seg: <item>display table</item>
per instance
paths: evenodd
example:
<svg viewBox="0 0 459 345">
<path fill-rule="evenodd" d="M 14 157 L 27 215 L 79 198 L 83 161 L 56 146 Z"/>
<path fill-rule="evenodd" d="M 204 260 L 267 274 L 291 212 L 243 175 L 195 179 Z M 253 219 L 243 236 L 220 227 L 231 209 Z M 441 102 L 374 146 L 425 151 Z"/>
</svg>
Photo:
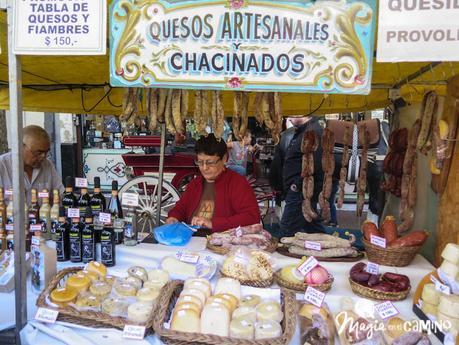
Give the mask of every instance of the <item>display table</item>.
<svg viewBox="0 0 459 345">
<path fill-rule="evenodd" d="M 121 332 L 116 330 L 98 330 L 84 329 L 77 327 L 48 326 L 31 321 L 22 332 L 23 344 L 39 345 L 44 344 L 81 344 L 85 345 L 106 344 L 128 344 L 131 342 L 121 338 Z M 157 244 L 140 244 L 134 247 L 117 246 L 117 265 L 109 270 L 114 274 L 125 275 L 126 270 L 130 267 L 136 265 L 151 269 L 159 265 L 162 258 L 166 256 L 173 255 L 180 250 L 201 251 L 212 256 L 221 264 L 225 257 L 205 250 L 206 238 L 193 238 L 186 247 L 168 247 Z M 339 312 L 341 298 L 345 296 L 351 297 L 363 306 L 371 306 L 373 302 L 357 297 L 352 293 L 348 281 L 348 272 L 355 263 L 335 262 L 325 262 L 321 264 L 334 276 L 335 280 L 332 288 L 327 294 L 325 301 L 329 306 L 332 312 Z M 407 320 L 417 318 L 412 311 L 412 299 L 415 288 L 423 277 L 435 268 L 419 254 L 412 263 L 407 267 L 398 268 L 381 266 L 381 271 L 389 271 L 407 275 L 411 279 L 412 288 L 409 297 L 403 301 L 393 303 L 400 312 L 401 317 Z M 14 292 L 8 294 L 0 293 L 0 304 L 2 308 L 0 315 L 0 330 L 14 326 L 15 319 L 14 302 Z M 29 288 L 27 301 L 28 319 L 33 321 L 36 311 L 35 302 L 38 296 Z M 297 259 L 286 257 L 274 252 L 275 264 L 277 268 L 297 263 Z M 133 344 L 161 344 L 157 336 L 153 335 L 146 338 L 144 342 L 133 341 Z M 56 340 L 43 332 L 55 332 L 59 334 L 71 334 L 65 337 L 65 342 Z M 83 342 L 69 340 L 74 332 L 88 341 Z M 58 263 L 58 270 L 71 266 L 78 266 L 82 264 Z M 290 344 L 299 344 L 299 334 L 298 329 Z M 432 344 L 441 344 L 433 335 L 430 336 Z M 301 293 L 296 298 L 301 299 Z M 43 328 L 40 331 L 37 327 Z"/>
</svg>

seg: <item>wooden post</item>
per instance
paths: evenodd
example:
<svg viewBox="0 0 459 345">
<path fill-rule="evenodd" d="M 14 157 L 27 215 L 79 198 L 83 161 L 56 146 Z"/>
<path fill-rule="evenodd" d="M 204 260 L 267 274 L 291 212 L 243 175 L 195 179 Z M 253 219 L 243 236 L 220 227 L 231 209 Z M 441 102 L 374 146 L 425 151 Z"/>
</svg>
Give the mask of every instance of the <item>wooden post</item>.
<svg viewBox="0 0 459 345">
<path fill-rule="evenodd" d="M 459 239 L 459 148 L 459 142 L 455 141 L 452 153 L 451 163 L 447 174 L 445 188 L 440 199 L 438 214 L 438 221 L 436 235 L 436 258 L 435 263 L 438 267 L 441 262 L 441 252 L 447 243 L 458 243 Z M 459 115 L 459 74 L 449 81 L 448 86 L 448 91 L 443 118 L 451 125 L 457 123 Z M 459 139 L 457 128 L 453 128 L 454 134 L 451 136 L 457 140 Z"/>
</svg>

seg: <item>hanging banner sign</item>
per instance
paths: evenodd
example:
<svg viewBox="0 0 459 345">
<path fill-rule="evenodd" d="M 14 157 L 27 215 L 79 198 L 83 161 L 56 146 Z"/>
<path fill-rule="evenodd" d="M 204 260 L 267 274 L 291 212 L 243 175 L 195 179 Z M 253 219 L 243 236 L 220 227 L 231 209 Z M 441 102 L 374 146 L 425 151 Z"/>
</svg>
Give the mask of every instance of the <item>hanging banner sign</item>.
<svg viewBox="0 0 459 345">
<path fill-rule="evenodd" d="M 127 0 L 114 0 L 110 10 L 110 81 L 113 86 L 186 88 L 223 90 L 227 89 L 268 91 L 366 94 L 370 93 L 376 6 L 375 0 L 301 1 L 233 0 L 200 0 L 169 3 L 165 0 L 147 0 L 134 2 Z"/>
<path fill-rule="evenodd" d="M 14 3 L 13 53 L 20 55 L 106 55 L 106 32 L 107 0 L 21 0 Z"/>
<path fill-rule="evenodd" d="M 385 0 L 379 2 L 379 14 L 377 60 L 381 62 L 435 61 L 459 61 L 459 0 Z"/>
</svg>

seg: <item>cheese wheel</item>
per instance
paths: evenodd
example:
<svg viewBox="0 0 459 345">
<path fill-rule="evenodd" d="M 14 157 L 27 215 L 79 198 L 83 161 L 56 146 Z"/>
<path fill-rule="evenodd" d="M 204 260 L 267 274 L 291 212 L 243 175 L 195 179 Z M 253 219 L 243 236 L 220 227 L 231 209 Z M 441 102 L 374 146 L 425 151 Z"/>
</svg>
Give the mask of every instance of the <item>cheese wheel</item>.
<svg viewBox="0 0 459 345">
<path fill-rule="evenodd" d="M 221 293 L 229 294 L 235 296 L 239 301 L 241 298 L 241 286 L 239 281 L 235 279 L 229 278 L 220 278 L 217 282 L 215 290 L 215 294 L 223 294 Z"/>
<path fill-rule="evenodd" d="M 438 309 L 439 313 L 441 313 L 453 318 L 459 319 L 459 295 L 449 295 L 443 294 L 440 296 Z"/>
<path fill-rule="evenodd" d="M 198 313 L 194 310 L 190 309 L 181 310 L 176 313 L 174 313 L 171 322 L 171 330 L 185 332 L 200 333 L 200 318 Z"/>
<path fill-rule="evenodd" d="M 186 277 L 192 277 L 196 276 L 196 266 L 192 264 L 187 263 L 180 261 L 174 257 L 167 257 L 163 259 L 162 264 L 162 268 L 170 274 L 175 274 Z"/>
<path fill-rule="evenodd" d="M 254 323 L 246 320 L 244 319 L 233 319 L 230 324 L 230 331 L 229 335 L 231 338 L 246 339 L 250 340 L 254 339 L 254 335 L 255 329 Z"/>
<path fill-rule="evenodd" d="M 211 285 L 209 281 L 207 279 L 203 278 L 188 278 L 184 283 L 184 288 L 188 287 L 190 284 L 194 284 L 198 283 L 198 285 L 201 284 L 206 285 L 210 287 L 211 287 Z"/>
<path fill-rule="evenodd" d="M 311 304 L 303 304 L 301 308 L 300 307 L 299 315 L 303 316 L 311 320 L 312 320 L 313 313 L 314 314 L 320 314 L 323 318 L 325 321 L 328 317 L 328 313 L 325 308 L 320 308 Z"/>
<path fill-rule="evenodd" d="M 72 290 L 76 292 L 77 294 L 81 292 L 87 291 L 89 287 L 91 281 L 90 280 L 86 275 L 78 274 L 74 274 L 69 277 L 66 282 L 66 287 L 68 290 Z"/>
<path fill-rule="evenodd" d="M 437 314 L 437 321 L 443 323 L 442 325 L 446 331 L 454 331 L 452 332 L 459 330 L 459 320 L 458 318 L 454 318 L 439 311 Z"/>
<path fill-rule="evenodd" d="M 261 301 L 261 297 L 257 295 L 247 295 L 243 297 L 240 302 L 240 307 L 246 306 L 247 307 L 256 307 Z"/>
<path fill-rule="evenodd" d="M 449 276 L 450 277 L 456 280 L 459 280 L 459 266 L 448 261 L 449 260 L 444 260 L 440 266 L 439 269 Z"/>
<path fill-rule="evenodd" d="M 435 285 L 432 283 L 427 283 L 429 284 L 425 284 L 423 289 L 421 299 L 422 297 L 423 302 L 428 303 L 434 305 L 438 305 L 439 303 L 439 298 L 441 294 L 437 289 L 436 291 Z"/>
<path fill-rule="evenodd" d="M 213 304 L 211 303 L 219 304 L 223 305 L 228 311 L 231 314 L 233 311 L 233 306 L 231 302 L 229 300 L 221 298 L 221 297 L 212 296 L 207 299 L 206 304 Z"/>
<path fill-rule="evenodd" d="M 107 275 L 104 280 L 104 281 L 113 286 L 114 282 L 115 284 L 116 278 L 114 276 L 108 275 Z"/>
<path fill-rule="evenodd" d="M 112 286 L 106 282 L 104 281 L 96 281 L 94 282 L 93 282 L 89 289 L 91 293 L 97 296 L 101 296 L 102 297 L 107 295 L 111 292 L 112 288 Z"/>
<path fill-rule="evenodd" d="M 437 315 L 438 310 L 438 306 L 427 302 L 425 302 L 423 300 L 421 309 L 426 315 L 429 314 L 435 316 Z"/>
<path fill-rule="evenodd" d="M 232 316 L 233 319 L 242 319 L 255 323 L 257 318 L 256 310 L 254 307 L 240 306 L 240 307 L 233 311 Z"/>
<path fill-rule="evenodd" d="M 60 288 L 53 290 L 50 294 L 50 298 L 52 302 L 56 304 L 64 307 L 68 305 L 67 304 L 72 302 L 76 300 L 77 295 L 78 295 L 76 291 L 67 289 L 68 288 Z"/>
<path fill-rule="evenodd" d="M 160 282 L 150 281 L 145 281 L 143 285 L 144 288 L 151 288 L 157 290 L 161 290 L 161 289 L 164 285 L 164 284 Z"/>
<path fill-rule="evenodd" d="M 106 266 L 100 263 L 95 261 L 90 261 L 92 262 L 89 262 L 86 268 L 86 271 L 91 272 L 93 272 L 100 276 L 101 278 L 105 278 L 107 274 L 107 270 Z"/>
<path fill-rule="evenodd" d="M 200 299 L 202 304 L 203 305 L 204 305 L 206 301 L 206 297 L 205 293 L 201 290 L 200 290 L 193 288 L 188 288 L 183 290 L 182 289 L 181 295 L 191 295 L 196 297 Z"/>
<path fill-rule="evenodd" d="M 136 324 L 143 324 L 147 322 L 151 315 L 153 308 L 153 306 L 149 303 L 138 302 L 130 305 L 127 310 L 128 314 L 128 320 Z"/>
<path fill-rule="evenodd" d="M 101 304 L 102 301 L 100 296 L 96 296 L 89 292 L 86 292 L 79 294 L 75 303 L 76 306 L 84 308 L 89 308 L 87 307 L 94 308 L 100 308 Z"/>
<path fill-rule="evenodd" d="M 282 313 L 280 304 L 278 302 L 272 301 L 264 301 L 266 302 L 262 302 L 256 307 L 257 319 L 258 321 L 265 320 L 272 320 L 278 322 L 282 321 L 283 317 L 283 313 Z"/>
<path fill-rule="evenodd" d="M 218 294 L 213 296 L 217 297 L 222 298 L 229 301 L 230 302 L 232 306 L 231 313 L 237 308 L 239 303 L 238 302 L 237 298 L 232 295 L 226 294 Z"/>
<path fill-rule="evenodd" d="M 389 336 L 392 340 L 387 342 L 391 344 L 392 344 L 392 341 L 406 333 L 404 326 L 406 321 L 398 317 L 394 317 L 390 319 L 389 319 L 386 325 L 385 335 Z"/>
<path fill-rule="evenodd" d="M 160 288 L 164 286 L 170 279 L 169 277 L 169 273 L 167 271 L 160 269 L 154 269 L 148 272 L 148 281 L 150 281 L 153 285 L 153 283 L 157 284 Z"/>
<path fill-rule="evenodd" d="M 201 308 L 197 304 L 190 302 L 182 302 L 177 304 L 176 304 L 174 309 L 174 313 L 179 311 L 180 310 L 192 309 L 193 310 L 197 312 L 199 316 L 201 313 Z"/>
<path fill-rule="evenodd" d="M 110 315 L 115 317 L 120 316 L 124 316 L 126 312 L 129 305 L 126 299 L 122 298 L 109 297 L 102 302 L 102 306 L 101 307 L 102 311 Z"/>
<path fill-rule="evenodd" d="M 204 305 L 201 300 L 197 297 L 192 295 L 185 295 L 182 293 L 178 299 L 176 303 L 176 305 L 182 302 L 185 303 L 189 302 L 192 303 L 193 303 L 199 306 L 199 310 L 201 310 L 202 309 Z"/>
<path fill-rule="evenodd" d="M 92 272 L 85 270 L 82 270 L 77 272 L 77 274 L 79 274 L 87 276 L 91 281 L 92 282 L 99 280 L 101 278 L 98 274 L 93 271 Z"/>
<path fill-rule="evenodd" d="M 124 281 L 120 281 L 120 282 L 115 283 L 114 288 L 118 295 L 123 296 L 136 296 L 137 290 L 137 288 L 135 286 L 128 282 Z"/>
<path fill-rule="evenodd" d="M 459 266 L 459 244 L 449 243 L 448 243 L 442 252 L 441 257 L 446 260 L 456 265 L 457 266 Z"/>
<path fill-rule="evenodd" d="M 201 333 L 206 334 L 211 334 L 219 336 L 225 336 L 225 337 L 229 335 L 230 315 L 227 309 L 223 305 L 213 304 L 208 304 L 204 306 L 201 315 Z"/>
<path fill-rule="evenodd" d="M 300 273 L 297 268 L 297 265 L 291 265 L 285 267 L 281 269 L 280 276 L 285 280 L 291 283 L 296 284 L 302 284 L 304 281 L 304 276 L 300 274 Z"/>
<path fill-rule="evenodd" d="M 134 286 L 137 290 L 142 288 L 143 284 L 143 281 L 139 278 L 133 276 L 129 276 L 125 278 L 124 281 Z"/>
<path fill-rule="evenodd" d="M 263 339 L 275 338 L 281 336 L 282 334 L 282 329 L 279 323 L 272 320 L 264 320 L 257 322 L 255 326 L 255 338 L 256 340 Z"/>
<path fill-rule="evenodd" d="M 143 288 L 139 290 L 138 290 L 136 295 L 138 303 L 139 302 L 141 302 L 153 304 L 153 303 L 157 298 L 159 296 L 160 290 L 151 288 Z"/>
<path fill-rule="evenodd" d="M 206 296 L 206 298 L 208 298 L 212 295 L 211 287 L 208 281 L 204 280 L 205 279 L 200 280 L 196 279 L 193 279 L 189 281 L 185 281 L 184 285 L 184 289 L 190 288 L 194 288 L 200 290 L 204 292 Z"/>
<path fill-rule="evenodd" d="M 147 272 L 144 267 L 138 266 L 132 266 L 134 267 L 130 267 L 127 272 L 128 272 L 129 275 L 134 277 L 137 278 L 141 279 L 142 282 L 144 282 L 148 280 L 148 276 Z"/>
</svg>

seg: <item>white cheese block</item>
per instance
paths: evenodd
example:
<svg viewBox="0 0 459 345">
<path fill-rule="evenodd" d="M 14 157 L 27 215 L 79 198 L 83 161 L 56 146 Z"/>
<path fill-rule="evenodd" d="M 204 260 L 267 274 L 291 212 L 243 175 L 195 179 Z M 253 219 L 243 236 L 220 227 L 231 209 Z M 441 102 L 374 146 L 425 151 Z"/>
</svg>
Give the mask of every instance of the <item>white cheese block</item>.
<svg viewBox="0 0 459 345">
<path fill-rule="evenodd" d="M 160 269 L 154 269 L 148 272 L 148 281 L 155 283 L 161 288 L 163 286 L 170 280 L 168 272 L 164 270 Z"/>
<path fill-rule="evenodd" d="M 191 264 L 186 263 L 179 260 L 174 257 L 167 257 L 162 260 L 161 268 L 170 274 L 174 274 L 185 277 L 192 277 L 196 276 L 196 266 Z"/>
<path fill-rule="evenodd" d="M 255 323 L 257 318 L 256 315 L 256 309 L 253 307 L 242 306 L 238 308 L 232 313 L 232 318 L 235 319 L 242 319 Z"/>
<path fill-rule="evenodd" d="M 447 260 L 444 260 L 440 266 L 439 269 L 442 270 L 442 271 L 453 279 L 459 280 L 459 266 L 456 265 Z"/>
<path fill-rule="evenodd" d="M 196 297 L 200 299 L 201 300 L 201 304 L 204 305 L 206 301 L 206 297 L 205 293 L 201 290 L 196 289 L 192 288 L 188 288 L 183 290 L 182 289 L 181 295 L 191 295 Z"/>
<path fill-rule="evenodd" d="M 255 338 L 256 340 L 263 339 L 275 338 L 281 336 L 282 334 L 282 329 L 279 323 L 272 320 L 264 320 L 256 323 L 255 328 Z"/>
<path fill-rule="evenodd" d="M 282 321 L 283 317 L 283 313 L 282 313 L 280 304 L 278 302 L 274 301 L 264 301 L 266 302 L 261 302 L 256 308 L 257 315 L 257 319 L 258 321 L 265 320 L 272 320 L 278 322 Z"/>
<path fill-rule="evenodd" d="M 194 310 L 190 309 L 180 310 L 173 314 L 171 322 L 171 330 L 179 331 L 184 332 L 191 332 L 196 333 L 200 332 L 200 318 L 198 313 Z"/>
<path fill-rule="evenodd" d="M 202 279 L 202 280 L 193 279 L 189 281 L 185 281 L 184 285 L 184 289 L 190 288 L 194 288 L 200 290 L 204 292 L 206 296 L 207 299 L 211 296 L 212 290 L 211 292 L 211 287 L 208 281 Z"/>
<path fill-rule="evenodd" d="M 453 318 L 459 319 L 459 295 L 450 295 L 442 294 L 440 297 L 438 311 L 441 313 Z"/>
<path fill-rule="evenodd" d="M 204 306 L 201 315 L 201 333 L 206 334 L 211 334 L 219 336 L 229 336 L 230 315 L 227 309 L 223 305 L 213 304 L 208 304 Z"/>
<path fill-rule="evenodd" d="M 193 303 L 199 306 L 199 310 L 203 310 L 202 309 L 204 305 L 201 300 L 197 297 L 192 295 L 187 295 L 182 293 L 178 299 L 176 303 L 176 305 L 180 303 L 189 303 L 187 302 Z"/>
<path fill-rule="evenodd" d="M 219 278 L 217 282 L 215 290 L 215 294 L 219 294 L 224 293 L 229 294 L 235 296 L 239 301 L 241 298 L 241 286 L 239 281 L 235 279 L 229 278 Z"/>
<path fill-rule="evenodd" d="M 427 315 L 428 314 L 435 316 L 437 315 L 438 310 L 438 306 L 427 302 L 423 301 L 421 310 Z"/>
<path fill-rule="evenodd" d="M 441 254 L 442 258 L 456 265 L 457 266 L 459 266 L 459 244 L 449 243 L 445 246 L 445 247 Z"/>
<path fill-rule="evenodd" d="M 261 302 L 261 297 L 257 295 L 247 295 L 243 297 L 240 302 L 240 306 L 255 307 Z"/>
<path fill-rule="evenodd" d="M 437 321 L 441 322 L 443 327 L 446 328 L 446 331 L 450 331 L 454 332 L 459 330 L 459 319 L 457 318 L 453 318 L 439 311 L 437 314 Z"/>
<path fill-rule="evenodd" d="M 231 338 L 246 339 L 250 340 L 254 339 L 254 335 L 255 327 L 253 322 L 248 321 L 244 319 L 233 319 L 230 324 L 230 331 L 229 335 Z"/>
<path fill-rule="evenodd" d="M 147 322 L 151 314 L 153 309 L 153 305 L 149 303 L 148 303 L 139 302 L 131 304 L 128 308 L 128 320 L 136 324 L 143 324 Z"/>
<path fill-rule="evenodd" d="M 434 305 L 438 305 L 439 303 L 439 298 L 441 294 L 441 292 L 437 290 L 436 289 L 434 284 L 432 283 L 427 283 L 429 284 L 425 284 L 422 293 L 422 297 L 421 297 L 424 303 L 428 303 Z"/>
<path fill-rule="evenodd" d="M 139 302 L 144 302 L 152 304 L 156 299 L 159 295 L 160 290 L 146 287 L 137 291 L 137 295 L 136 295 L 138 303 Z"/>
</svg>

